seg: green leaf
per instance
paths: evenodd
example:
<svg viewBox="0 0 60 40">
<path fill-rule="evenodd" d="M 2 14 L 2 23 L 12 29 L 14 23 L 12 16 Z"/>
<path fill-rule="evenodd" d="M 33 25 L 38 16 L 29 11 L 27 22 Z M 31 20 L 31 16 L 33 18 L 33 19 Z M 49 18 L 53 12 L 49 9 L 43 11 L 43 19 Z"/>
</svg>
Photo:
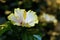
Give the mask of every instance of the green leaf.
<svg viewBox="0 0 60 40">
<path fill-rule="evenodd" d="M 41 38 L 40 34 L 30 34 L 32 33 L 25 31 L 27 32 L 23 32 L 22 35 L 22 40 L 41 40 Z"/>
<path fill-rule="evenodd" d="M 10 25 L 9 22 L 5 22 L 7 23 L 0 25 L 0 35 L 1 37 L 3 33 L 10 29 Z"/>
<path fill-rule="evenodd" d="M 40 35 L 32 35 L 36 38 L 34 39 L 41 40 L 42 40 Z"/>
</svg>

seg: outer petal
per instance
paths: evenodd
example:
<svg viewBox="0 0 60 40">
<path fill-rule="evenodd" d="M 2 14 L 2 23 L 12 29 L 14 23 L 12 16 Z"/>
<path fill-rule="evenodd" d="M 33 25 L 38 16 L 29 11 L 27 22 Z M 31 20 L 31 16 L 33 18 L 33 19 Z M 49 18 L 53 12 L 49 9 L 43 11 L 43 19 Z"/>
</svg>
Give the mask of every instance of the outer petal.
<svg viewBox="0 0 60 40">
<path fill-rule="evenodd" d="M 24 21 L 24 17 L 25 19 L 26 17 L 25 9 L 20 9 L 18 8 L 14 10 L 15 16 L 16 16 L 20 23 Z"/>
<path fill-rule="evenodd" d="M 36 14 L 34 14 L 36 13 L 30 10 L 27 12 L 27 14 L 26 18 L 25 23 L 27 23 L 31 26 L 34 26 L 36 22 L 37 23 L 38 23 L 38 19 Z"/>
<path fill-rule="evenodd" d="M 9 21 L 10 19 L 11 21 L 14 25 L 18 25 L 19 27 L 20 24 L 12 12 L 8 17 Z"/>
</svg>

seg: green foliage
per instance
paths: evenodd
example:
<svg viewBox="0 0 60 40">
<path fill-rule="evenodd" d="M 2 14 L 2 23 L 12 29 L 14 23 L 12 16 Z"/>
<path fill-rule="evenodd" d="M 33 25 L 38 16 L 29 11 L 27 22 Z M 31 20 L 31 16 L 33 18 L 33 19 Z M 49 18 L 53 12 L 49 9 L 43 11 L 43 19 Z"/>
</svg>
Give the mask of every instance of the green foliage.
<svg viewBox="0 0 60 40">
<path fill-rule="evenodd" d="M 0 36 L 2 36 L 2 34 L 10 29 L 10 24 L 11 23 L 7 22 L 4 24 L 0 25 Z"/>
<path fill-rule="evenodd" d="M 4 24 L 0 25 L 0 36 L 1 36 L 6 32 L 10 30 L 12 30 L 13 34 L 12 32 L 12 37 L 17 37 L 18 40 L 22 39 L 23 40 L 40 40 L 38 39 L 42 38 L 42 34 L 40 30 L 39 32 L 39 29 L 33 28 L 29 28 L 18 26 L 20 27 L 12 25 L 9 20 L 8 22 L 7 22 Z M 3 27 L 3 28 L 2 29 L 2 27 Z M 8 38 L 8 40 L 9 40 L 9 39 Z"/>
</svg>

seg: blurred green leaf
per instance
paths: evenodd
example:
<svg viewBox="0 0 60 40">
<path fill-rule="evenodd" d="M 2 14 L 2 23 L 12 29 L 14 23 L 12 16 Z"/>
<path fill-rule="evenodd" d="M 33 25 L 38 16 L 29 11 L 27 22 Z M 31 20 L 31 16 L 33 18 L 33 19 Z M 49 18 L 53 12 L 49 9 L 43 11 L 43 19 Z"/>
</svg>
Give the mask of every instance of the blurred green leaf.
<svg viewBox="0 0 60 40">
<path fill-rule="evenodd" d="M 10 29 L 10 25 L 9 22 L 5 22 L 7 23 L 0 25 L 0 35 L 1 37 L 3 33 Z"/>
<path fill-rule="evenodd" d="M 32 35 L 38 40 L 42 40 L 40 35 Z"/>
<path fill-rule="evenodd" d="M 29 32 L 26 31 L 25 33 L 23 30 L 21 37 L 22 35 L 22 40 L 41 40 L 42 38 L 43 37 L 39 35 L 42 34 L 40 32 L 37 34 L 33 34 Z"/>
</svg>

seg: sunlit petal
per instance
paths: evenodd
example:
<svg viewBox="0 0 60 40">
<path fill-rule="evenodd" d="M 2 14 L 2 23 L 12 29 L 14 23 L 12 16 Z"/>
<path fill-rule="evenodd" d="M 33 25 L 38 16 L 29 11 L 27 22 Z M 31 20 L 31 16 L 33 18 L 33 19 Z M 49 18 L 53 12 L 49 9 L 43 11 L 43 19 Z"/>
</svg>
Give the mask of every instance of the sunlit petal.
<svg viewBox="0 0 60 40">
<path fill-rule="evenodd" d="M 36 13 L 30 10 L 27 12 L 27 17 L 25 21 L 25 23 L 27 23 L 32 26 L 36 25 L 34 24 L 37 23 L 38 23 L 38 19 L 36 14 L 34 14 Z"/>
<path fill-rule="evenodd" d="M 9 21 L 10 19 L 11 21 L 14 25 L 18 24 L 16 25 L 20 25 L 18 21 L 12 12 L 8 17 Z"/>
</svg>

